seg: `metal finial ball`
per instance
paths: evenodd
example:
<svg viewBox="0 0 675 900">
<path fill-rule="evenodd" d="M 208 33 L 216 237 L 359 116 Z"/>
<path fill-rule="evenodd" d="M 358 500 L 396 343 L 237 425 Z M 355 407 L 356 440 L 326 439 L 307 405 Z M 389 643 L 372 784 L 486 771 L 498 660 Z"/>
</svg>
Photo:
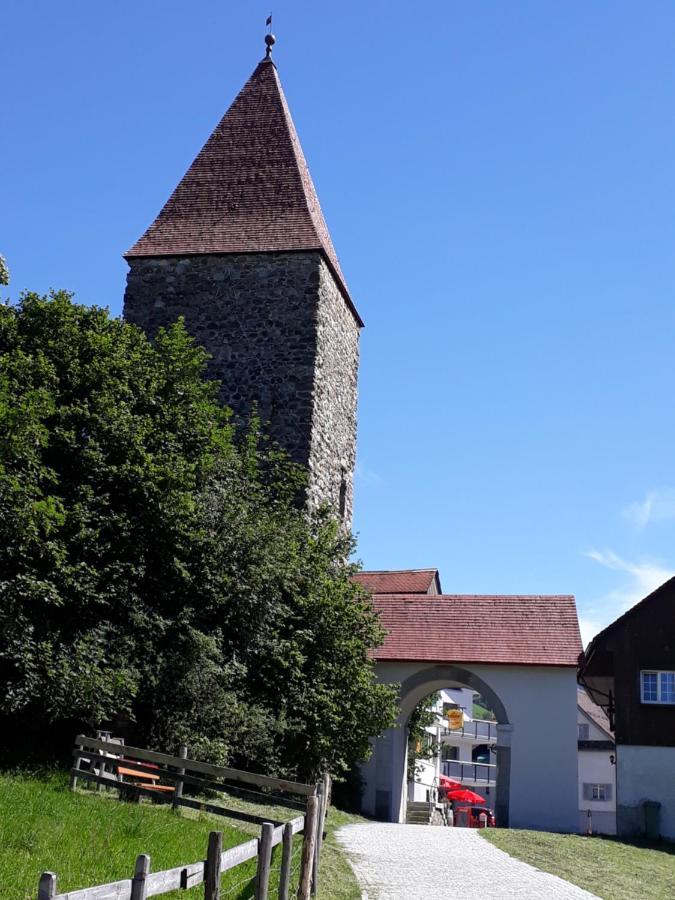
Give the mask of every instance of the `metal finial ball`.
<svg viewBox="0 0 675 900">
<path fill-rule="evenodd" d="M 276 40 L 275 36 L 271 33 L 266 35 L 264 39 L 266 44 L 268 48 L 270 48 L 275 44 Z"/>
</svg>

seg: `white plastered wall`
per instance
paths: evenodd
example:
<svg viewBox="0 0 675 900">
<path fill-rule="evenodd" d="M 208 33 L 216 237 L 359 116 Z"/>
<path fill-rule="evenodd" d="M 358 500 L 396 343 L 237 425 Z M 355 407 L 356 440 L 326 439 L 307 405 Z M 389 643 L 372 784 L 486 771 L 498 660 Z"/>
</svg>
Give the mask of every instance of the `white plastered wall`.
<svg viewBox="0 0 675 900">
<path fill-rule="evenodd" d="M 616 834 L 616 767 L 611 761 L 610 756 L 616 757 L 614 750 L 597 750 L 579 749 L 578 754 L 579 831 L 585 832 L 588 826 L 588 811 L 591 811 L 591 825 L 593 832 L 612 835 Z M 583 788 L 584 784 L 611 784 L 611 799 L 605 801 L 584 799 Z M 589 725 L 589 741 L 608 741 L 612 737 L 595 724 L 593 720 L 580 709 L 578 709 L 577 723 Z"/>
<path fill-rule="evenodd" d="M 506 712 L 506 721 L 500 724 L 498 745 L 506 750 L 501 759 L 510 755 L 509 773 L 498 773 L 501 790 L 507 792 L 510 827 L 573 832 L 578 829 L 577 774 L 577 727 L 576 672 L 573 667 L 457 665 L 475 676 L 498 696 Z M 376 670 L 381 681 L 405 683 L 411 677 L 416 686 L 401 697 L 401 714 L 398 725 L 373 742 L 374 751 L 370 760 L 363 765 L 361 774 L 364 781 L 363 810 L 367 814 L 392 821 L 405 821 L 405 769 L 406 721 L 418 701 L 429 693 L 448 687 L 465 685 L 442 675 L 456 667 L 416 663 L 378 662 Z"/>
<path fill-rule="evenodd" d="M 640 831 L 643 821 L 641 809 L 642 803 L 649 800 L 661 803 L 660 818 L 661 836 L 675 840 L 675 747 L 649 746 L 617 745 L 617 824 L 619 833 L 629 835 Z"/>
</svg>

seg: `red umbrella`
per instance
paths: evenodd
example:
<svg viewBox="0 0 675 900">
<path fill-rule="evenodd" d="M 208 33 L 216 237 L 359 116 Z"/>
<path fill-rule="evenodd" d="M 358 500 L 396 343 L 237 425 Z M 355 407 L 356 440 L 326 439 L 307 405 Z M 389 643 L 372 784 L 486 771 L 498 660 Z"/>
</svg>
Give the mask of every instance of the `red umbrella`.
<svg viewBox="0 0 675 900">
<path fill-rule="evenodd" d="M 443 775 L 439 775 L 439 783 L 442 788 L 449 790 L 461 790 L 462 786 L 460 782 Z"/>
<path fill-rule="evenodd" d="M 456 790 L 448 792 L 447 796 L 449 800 L 456 800 L 472 804 L 485 803 L 485 798 L 470 790 L 466 789 Z"/>
</svg>

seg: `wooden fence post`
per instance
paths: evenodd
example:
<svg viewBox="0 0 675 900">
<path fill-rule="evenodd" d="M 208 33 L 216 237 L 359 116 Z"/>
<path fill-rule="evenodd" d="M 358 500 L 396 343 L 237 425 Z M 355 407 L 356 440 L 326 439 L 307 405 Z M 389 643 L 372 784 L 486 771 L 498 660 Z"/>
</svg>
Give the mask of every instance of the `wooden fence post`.
<svg viewBox="0 0 675 900">
<path fill-rule="evenodd" d="M 50 900 L 57 895 L 56 894 L 57 877 L 55 873 L 51 872 L 46 872 L 41 875 L 39 882 L 37 900 Z"/>
<path fill-rule="evenodd" d="M 223 836 L 222 832 L 211 832 L 209 836 L 204 882 L 204 896 L 205 900 L 220 900 L 220 887 L 222 842 Z"/>
<path fill-rule="evenodd" d="M 287 822 L 284 827 L 282 845 L 282 854 L 278 893 L 278 900 L 289 900 L 289 894 L 292 862 L 293 840 L 293 827 L 291 822 Z"/>
<path fill-rule="evenodd" d="M 181 780 L 176 781 L 172 805 L 174 809 L 178 808 L 180 799 L 182 798 L 183 786 L 183 781 Z M 188 749 L 186 745 L 181 745 L 179 749 L 179 757 L 183 759 L 187 758 Z M 183 775 L 185 774 L 185 766 L 177 769 L 178 774 Z"/>
<path fill-rule="evenodd" d="M 331 776 L 327 773 L 325 773 L 319 786 L 319 790 L 320 804 L 318 812 L 317 831 L 317 838 L 314 861 L 313 873 L 312 896 L 316 896 L 318 892 L 318 887 L 320 860 L 323 843 L 324 827 L 332 790 L 332 783 Z"/>
<path fill-rule="evenodd" d="M 274 827 L 272 823 L 265 822 L 262 826 L 259 842 L 257 872 L 255 886 L 255 900 L 267 900 L 269 887 L 272 846 Z"/>
<path fill-rule="evenodd" d="M 76 750 L 79 751 L 75 759 L 74 764 L 74 769 L 79 770 L 81 767 L 81 751 L 83 751 L 83 745 L 76 745 Z M 78 779 L 76 775 L 71 774 L 70 783 L 70 789 L 74 791 L 77 786 Z"/>
<path fill-rule="evenodd" d="M 311 890 L 313 863 L 316 838 L 316 829 L 319 801 L 317 795 L 311 795 L 308 799 L 305 816 L 300 878 L 300 883 L 298 891 L 298 900 L 309 900 Z"/>
<path fill-rule="evenodd" d="M 311 897 L 315 897 L 318 891 L 319 869 L 320 857 L 322 841 L 322 825 L 324 816 L 325 804 L 325 799 L 324 784 L 323 781 L 317 783 L 318 803 L 316 826 L 316 837 L 312 869 Z"/>
<path fill-rule="evenodd" d="M 143 854 L 138 856 L 136 860 L 134 876 L 133 875 L 131 890 L 131 900 L 147 900 L 147 877 L 150 872 L 150 856 Z"/>
</svg>

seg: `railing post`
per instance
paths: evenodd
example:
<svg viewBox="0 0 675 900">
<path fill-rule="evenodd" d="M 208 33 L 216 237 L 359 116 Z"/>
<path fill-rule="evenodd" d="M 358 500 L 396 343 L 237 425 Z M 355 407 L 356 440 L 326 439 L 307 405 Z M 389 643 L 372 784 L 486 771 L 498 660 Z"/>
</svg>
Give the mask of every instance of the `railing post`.
<svg viewBox="0 0 675 900">
<path fill-rule="evenodd" d="M 316 824 L 319 802 L 318 797 L 314 794 L 308 798 L 304 824 L 304 836 L 301 862 L 300 883 L 298 891 L 298 900 L 309 900 L 311 889 L 313 861 L 316 838 Z"/>
<path fill-rule="evenodd" d="M 83 746 L 78 744 L 77 743 L 76 748 L 78 752 L 75 759 L 73 768 L 78 771 L 79 771 L 81 767 L 81 751 L 83 751 Z M 70 783 L 70 789 L 73 790 L 77 787 L 78 779 L 75 774 L 71 774 Z"/>
<path fill-rule="evenodd" d="M 284 825 L 282 845 L 282 854 L 278 893 L 278 900 L 289 900 L 289 895 L 291 871 L 293 843 L 293 824 L 289 822 Z"/>
<path fill-rule="evenodd" d="M 317 825 L 317 842 L 315 854 L 314 873 L 314 879 L 312 893 L 315 896 L 318 892 L 318 884 L 320 859 L 323 843 L 323 837 L 326 819 L 330 802 L 332 789 L 332 782 L 331 777 L 328 773 L 324 773 L 321 784 L 319 785 L 321 801 L 319 811 L 319 819 Z"/>
<path fill-rule="evenodd" d="M 311 896 L 316 896 L 318 891 L 319 867 L 320 855 L 322 839 L 322 833 L 321 831 L 324 811 L 325 797 L 323 781 L 317 783 L 318 799 L 318 806 L 316 824 L 316 838 L 312 870 L 312 875 Z"/>
<path fill-rule="evenodd" d="M 205 900 L 220 900 L 221 861 L 223 832 L 211 832 L 209 836 L 204 882 L 204 896 Z"/>
<path fill-rule="evenodd" d="M 39 882 L 37 900 L 50 900 L 56 896 L 57 875 L 52 872 L 44 872 L 41 876 Z"/>
<path fill-rule="evenodd" d="M 262 826 L 258 849 L 258 860 L 255 887 L 255 900 L 267 900 L 269 888 L 270 872 L 272 848 L 272 843 L 274 828 L 273 823 L 265 822 Z"/>
<path fill-rule="evenodd" d="M 173 797 L 172 806 L 175 810 L 180 805 L 180 801 L 182 797 L 183 787 L 183 782 L 182 779 L 175 782 L 175 788 Z M 179 756 L 182 760 L 187 758 L 188 749 L 186 745 L 181 745 L 179 749 Z M 178 774 L 183 775 L 185 774 L 185 767 L 181 767 L 177 769 Z"/>
<path fill-rule="evenodd" d="M 150 856 L 144 854 L 137 856 L 131 890 L 131 900 L 147 900 L 147 877 L 150 872 Z"/>
</svg>

